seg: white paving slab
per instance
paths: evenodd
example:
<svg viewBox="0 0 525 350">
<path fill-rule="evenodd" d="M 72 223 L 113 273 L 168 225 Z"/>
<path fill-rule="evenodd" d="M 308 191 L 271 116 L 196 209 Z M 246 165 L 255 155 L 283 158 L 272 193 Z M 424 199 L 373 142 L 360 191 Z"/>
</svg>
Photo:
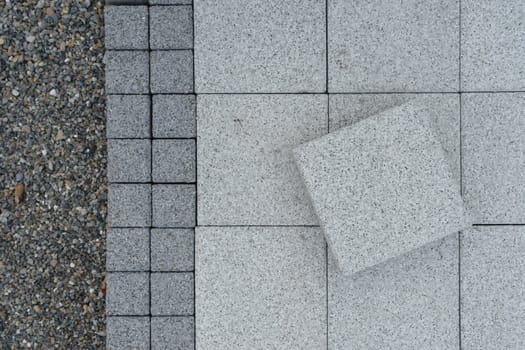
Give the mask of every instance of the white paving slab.
<svg viewBox="0 0 525 350">
<path fill-rule="evenodd" d="M 458 184 L 453 178 L 440 142 L 435 136 L 425 106 L 415 101 L 394 108 L 318 139 L 304 144 L 294 149 L 294 154 L 329 245 L 341 269 L 349 274 L 356 272 L 400 255 L 459 230 L 470 225 L 464 211 Z"/>
<path fill-rule="evenodd" d="M 292 159 L 291 149 L 297 145 L 327 133 L 327 97 L 322 95 L 199 95 L 197 112 L 198 134 L 197 144 L 198 204 L 198 221 L 200 225 L 314 225 L 318 223 L 297 170 Z"/>
<path fill-rule="evenodd" d="M 291 0 L 287 1 L 275 0 L 234 0 L 220 1 L 194 0 L 195 37 L 195 84 L 197 93 L 252 92 L 324 92 L 326 88 L 325 0 Z"/>
<path fill-rule="evenodd" d="M 196 233 L 196 345 L 198 350 L 247 349 L 326 349 L 326 276 L 325 243 L 319 228 L 290 227 L 197 227 Z"/>
</svg>

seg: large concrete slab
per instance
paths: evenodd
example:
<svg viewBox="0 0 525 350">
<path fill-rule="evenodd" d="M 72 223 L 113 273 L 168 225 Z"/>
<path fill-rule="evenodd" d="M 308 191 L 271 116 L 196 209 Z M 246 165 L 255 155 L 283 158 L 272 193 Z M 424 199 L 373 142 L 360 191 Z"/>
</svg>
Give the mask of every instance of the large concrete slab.
<svg viewBox="0 0 525 350">
<path fill-rule="evenodd" d="M 329 319 L 329 349 L 361 350 L 366 349 L 459 349 L 459 320 L 458 305 L 459 301 L 458 270 L 458 243 L 457 234 L 450 236 L 398 258 L 352 276 L 346 276 L 336 269 L 333 258 L 330 258 L 328 295 Z"/>
<path fill-rule="evenodd" d="M 463 166 L 463 192 L 466 205 L 472 212 L 476 223 L 495 224 L 525 223 L 525 148 L 525 93 L 502 93 L 490 94 L 462 94 L 462 144 Z"/>
<path fill-rule="evenodd" d="M 525 282 L 525 227 L 512 226 L 485 226 L 463 232 L 461 240 L 461 332 L 463 349 L 481 349 L 488 350 L 511 349 L 525 349 L 525 304 L 524 300 Z"/>
<path fill-rule="evenodd" d="M 196 232 L 196 345 L 199 350 L 246 349 L 326 349 L 326 273 L 325 244 L 319 228 L 290 227 L 197 227 Z"/>
<path fill-rule="evenodd" d="M 400 92 L 459 91 L 459 0 L 434 1 L 430 0 L 412 0 L 378 1 L 360 0 L 356 1 L 332 0 L 328 2 L 328 50 L 329 92 Z"/>
<path fill-rule="evenodd" d="M 431 121 L 427 114 L 425 105 L 414 101 L 394 108 L 318 139 L 304 144 L 294 149 L 294 155 L 302 175 L 330 247 L 341 269 L 349 274 L 354 273 L 405 253 L 470 225 L 465 214 L 458 183 L 453 177 L 440 142 L 434 135 Z"/>
<path fill-rule="evenodd" d="M 322 95 L 198 95 L 198 140 L 197 144 L 198 204 L 199 225 L 314 225 L 318 223 L 297 170 L 292 160 L 291 149 L 297 145 L 325 134 L 327 130 L 327 97 Z"/>
<path fill-rule="evenodd" d="M 325 0 L 293 0 L 289 1 L 273 0 L 238 0 L 218 1 L 194 0 L 195 39 L 195 71 L 196 89 L 197 93 L 252 92 L 324 92 L 326 88 Z"/>
</svg>

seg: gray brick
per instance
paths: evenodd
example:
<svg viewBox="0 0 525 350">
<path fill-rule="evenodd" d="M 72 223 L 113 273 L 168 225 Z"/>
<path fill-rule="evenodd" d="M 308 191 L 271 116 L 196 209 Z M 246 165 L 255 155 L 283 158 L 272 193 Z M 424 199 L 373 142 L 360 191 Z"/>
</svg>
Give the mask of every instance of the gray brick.
<svg viewBox="0 0 525 350">
<path fill-rule="evenodd" d="M 333 0 L 328 2 L 328 14 L 329 92 L 407 92 L 430 91 L 457 91 L 459 87 L 459 8 L 457 0 L 447 0 L 436 2 L 432 0 L 412 0 L 404 1 L 402 6 L 395 2 L 389 2 Z"/>
<path fill-rule="evenodd" d="M 106 134 L 108 138 L 144 138 L 150 136 L 150 97 L 146 95 L 107 95 L 106 113 L 107 119 Z"/>
<path fill-rule="evenodd" d="M 149 62 L 148 51 L 106 51 L 105 55 L 106 73 L 106 81 L 105 85 L 106 93 L 111 94 L 146 94 L 150 91 L 148 87 L 149 81 L 149 70 L 148 66 Z"/>
<path fill-rule="evenodd" d="M 152 229 L 151 234 L 151 271 L 192 271 L 194 268 L 194 258 L 193 254 L 194 248 L 194 229 Z"/>
<path fill-rule="evenodd" d="M 152 350 L 163 350 L 167 349 L 182 350 L 194 350 L 194 317 L 153 317 L 151 321 L 152 343 Z"/>
<path fill-rule="evenodd" d="M 195 182 L 196 176 L 196 153 L 195 140 L 153 140 L 153 163 L 152 176 L 154 182 L 177 182 L 188 183 Z"/>
<path fill-rule="evenodd" d="M 151 273 L 151 314 L 156 316 L 163 315 L 192 315 L 194 312 L 194 278 L 193 273 Z"/>
<path fill-rule="evenodd" d="M 188 4 L 192 4 L 192 0 L 149 0 L 149 4 L 152 5 L 171 5 Z"/>
<path fill-rule="evenodd" d="M 108 218 L 110 227 L 147 227 L 151 225 L 151 185 L 141 184 L 110 184 L 108 187 Z"/>
<path fill-rule="evenodd" d="M 139 49 L 148 50 L 148 10 L 147 6 L 106 6 L 104 9 L 105 49 Z"/>
<path fill-rule="evenodd" d="M 144 5 L 148 3 L 148 1 L 146 0 L 106 0 L 105 3 L 107 5 Z"/>
<path fill-rule="evenodd" d="M 137 140 L 108 140 L 107 145 L 107 150 L 108 164 L 107 169 L 109 182 L 147 182 L 151 181 L 151 140 Z"/>
<path fill-rule="evenodd" d="M 107 230 L 106 239 L 106 269 L 109 271 L 144 271 L 149 270 L 150 266 L 149 261 L 149 230 L 140 228 L 111 228 Z"/>
<path fill-rule="evenodd" d="M 106 296 L 106 311 L 107 315 L 149 315 L 149 273 L 137 272 L 111 272 L 106 274 L 106 281 L 107 285 Z"/>
<path fill-rule="evenodd" d="M 196 103 L 194 95 L 155 95 L 153 98 L 153 136 L 157 138 L 185 138 L 196 137 L 196 120 L 195 109 Z"/>
<path fill-rule="evenodd" d="M 107 350 L 122 350 L 126 349 L 141 350 L 149 350 L 150 336 L 150 317 L 106 317 L 106 344 Z"/>
<path fill-rule="evenodd" d="M 193 52 L 189 50 L 179 50 L 175 51 L 151 51 L 151 93 L 189 93 L 193 92 Z"/>
<path fill-rule="evenodd" d="M 190 228 L 195 226 L 196 194 L 195 185 L 173 184 L 165 185 L 153 185 L 152 193 L 153 207 L 153 226 L 158 227 L 167 227 Z"/>
<path fill-rule="evenodd" d="M 193 49 L 193 11 L 191 6 L 152 6 L 150 9 L 150 45 L 152 50 L 161 49 Z"/>
</svg>

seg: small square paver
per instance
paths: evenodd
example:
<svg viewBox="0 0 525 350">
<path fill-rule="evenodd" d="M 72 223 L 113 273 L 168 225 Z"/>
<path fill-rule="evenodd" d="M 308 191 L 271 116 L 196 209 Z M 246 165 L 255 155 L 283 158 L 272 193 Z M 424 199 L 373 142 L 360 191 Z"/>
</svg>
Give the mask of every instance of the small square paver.
<svg viewBox="0 0 525 350">
<path fill-rule="evenodd" d="M 143 350 L 150 350 L 150 317 L 106 317 L 106 346 L 107 350 L 120 350 L 124 349 Z"/>
<path fill-rule="evenodd" d="M 328 56 L 329 92 L 451 92 L 459 90 L 459 7 L 458 0 L 446 0 L 437 2 L 430 0 L 409 0 L 402 3 L 361 0 L 354 1 L 340 0 L 328 1 Z"/>
<path fill-rule="evenodd" d="M 151 329 L 152 335 L 151 350 L 163 350 L 167 349 L 184 350 L 194 350 L 194 317 L 183 316 L 185 317 L 152 317 L 151 322 Z"/>
<path fill-rule="evenodd" d="M 151 182 L 151 141 L 142 139 L 120 139 L 118 140 L 107 140 L 107 154 L 108 164 L 107 169 L 109 182 Z"/>
<path fill-rule="evenodd" d="M 349 274 L 368 268 L 470 226 L 460 194 L 459 183 L 453 177 L 440 142 L 435 136 L 425 104 L 410 101 L 405 104 L 391 109 L 298 147 L 293 152 L 331 250 L 341 270 Z"/>
<path fill-rule="evenodd" d="M 149 315 L 149 273 L 145 272 L 111 272 L 106 274 L 106 282 L 107 286 L 106 293 L 106 311 L 107 315 Z"/>
<path fill-rule="evenodd" d="M 459 349 L 459 319 L 458 306 L 459 302 L 458 269 L 458 236 L 455 234 L 377 266 L 352 276 L 347 276 L 336 268 L 334 260 L 329 256 L 328 310 L 329 318 L 328 337 L 329 349 L 346 349 L 350 350 L 373 349 Z"/>
<path fill-rule="evenodd" d="M 174 316 L 187 315 L 194 315 L 194 277 L 192 272 L 182 273 L 151 273 L 151 314 L 155 316 L 164 315 Z"/>
<path fill-rule="evenodd" d="M 196 137 L 196 103 L 194 95 L 153 95 L 153 136 L 156 138 L 189 138 Z"/>
<path fill-rule="evenodd" d="M 153 185 L 152 191 L 153 211 L 153 227 L 190 228 L 195 227 L 196 193 L 195 185 L 175 184 L 168 184 L 164 185 Z"/>
<path fill-rule="evenodd" d="M 177 50 L 175 51 L 170 50 L 166 51 L 151 51 L 151 93 L 193 93 L 193 51 L 189 50 Z"/>
<path fill-rule="evenodd" d="M 461 242 L 461 331 L 462 344 L 464 349 L 485 349 L 489 350 L 508 349 L 525 349 L 525 306 L 524 301 L 525 277 L 525 226 L 485 226 L 471 229 L 462 233 Z"/>
<path fill-rule="evenodd" d="M 152 50 L 163 49 L 193 49 L 193 13 L 192 6 L 150 6 L 150 45 Z"/>
<path fill-rule="evenodd" d="M 111 228 L 107 230 L 106 239 L 106 269 L 109 271 L 146 271 L 150 269 L 149 252 L 149 229 L 145 228 Z"/>
<path fill-rule="evenodd" d="M 108 218 L 110 227 L 149 227 L 151 224 L 151 185 L 147 184 L 110 184 L 108 187 Z"/>
<path fill-rule="evenodd" d="M 316 225 L 318 222 L 297 169 L 293 161 L 291 151 L 293 147 L 327 133 L 327 95 L 277 95 L 198 95 L 198 135 L 197 148 L 199 225 Z"/>
<path fill-rule="evenodd" d="M 105 85 L 106 93 L 111 94 L 145 94 L 149 93 L 149 53 L 146 51 L 114 51 L 108 50 L 105 54 L 106 75 L 105 80 Z"/>
<path fill-rule="evenodd" d="M 326 247 L 320 228 L 310 227 L 197 227 L 196 235 L 196 349 L 230 350 L 233 344 L 240 349 L 326 349 L 327 312 L 326 307 Z"/>
<path fill-rule="evenodd" d="M 104 43 L 107 50 L 113 49 L 144 50 L 148 50 L 148 10 L 147 6 L 104 6 L 104 26 L 105 32 Z"/>
<path fill-rule="evenodd" d="M 153 163 L 152 176 L 154 182 L 167 182 L 190 183 L 195 182 L 196 178 L 196 149 L 195 140 L 191 139 L 185 140 L 171 139 L 173 140 L 153 140 Z"/>
<path fill-rule="evenodd" d="M 107 95 L 106 110 L 107 123 L 106 132 L 107 138 L 145 138 L 150 137 L 150 97 L 146 95 Z"/>
<path fill-rule="evenodd" d="M 151 271 L 192 271 L 194 268 L 194 229 L 152 229 L 151 234 Z"/>
<path fill-rule="evenodd" d="M 497 2 L 489 0 L 461 0 L 461 7 L 462 20 L 461 25 L 461 70 L 462 90 L 473 91 L 521 91 L 525 89 L 525 43 L 523 35 L 525 28 L 525 3 L 521 0 L 512 0 L 501 2 Z"/>
<path fill-rule="evenodd" d="M 239 93 L 254 92 L 263 93 L 286 92 L 290 93 L 305 92 L 326 92 L 326 59 L 325 2 L 316 0 L 296 0 L 292 1 L 270 0 L 243 0 L 215 1 L 195 0 L 195 78 L 197 93 Z"/>
<path fill-rule="evenodd" d="M 149 4 L 152 5 L 190 5 L 192 4 L 192 0 L 149 0 Z"/>
<path fill-rule="evenodd" d="M 462 148 L 463 170 L 463 192 L 466 206 L 471 211 L 476 223 L 491 224 L 525 224 L 525 137 L 525 93 L 490 93 L 486 94 L 462 94 Z"/>
</svg>

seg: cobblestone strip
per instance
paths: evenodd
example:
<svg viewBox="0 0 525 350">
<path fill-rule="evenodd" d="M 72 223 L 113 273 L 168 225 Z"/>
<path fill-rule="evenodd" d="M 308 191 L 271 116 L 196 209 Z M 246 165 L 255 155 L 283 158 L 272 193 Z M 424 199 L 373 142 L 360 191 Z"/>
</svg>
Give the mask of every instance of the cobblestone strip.
<svg viewBox="0 0 525 350">
<path fill-rule="evenodd" d="M 107 349 L 194 349 L 194 228 L 196 224 L 196 131 L 195 98 L 193 84 L 193 8 L 190 1 L 151 0 L 148 7 L 145 1 L 131 1 L 111 0 L 105 8 L 106 51 L 107 135 L 108 140 L 109 226 L 107 237 L 107 307 Z"/>
</svg>

